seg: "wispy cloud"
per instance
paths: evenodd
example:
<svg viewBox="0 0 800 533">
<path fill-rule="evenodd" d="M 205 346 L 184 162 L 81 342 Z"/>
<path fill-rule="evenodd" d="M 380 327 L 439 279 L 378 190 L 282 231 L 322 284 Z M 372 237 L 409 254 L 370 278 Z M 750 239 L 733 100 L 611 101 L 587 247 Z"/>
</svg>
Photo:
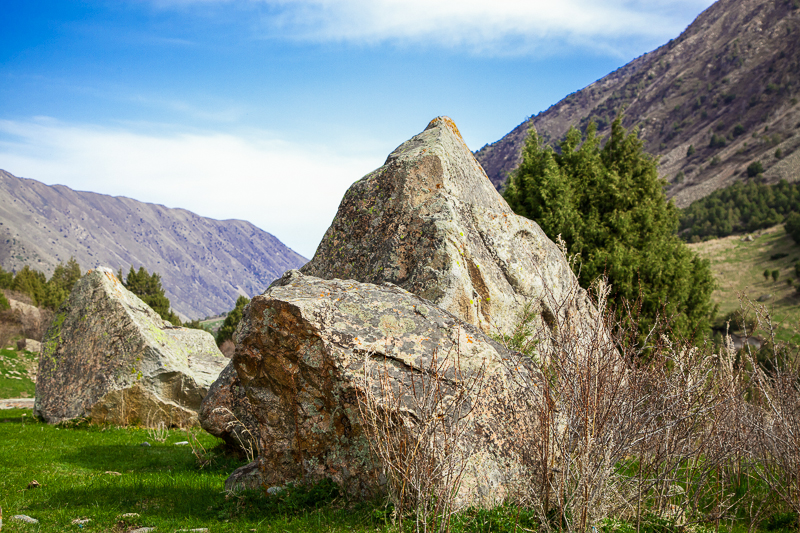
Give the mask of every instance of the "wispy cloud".
<svg viewBox="0 0 800 533">
<path fill-rule="evenodd" d="M 335 214 L 339 201 L 351 183 L 382 163 L 382 157 L 350 157 L 340 155 L 320 146 L 300 146 L 271 137 L 252 135 L 245 137 L 216 133 L 152 134 L 84 125 L 66 124 L 44 117 L 28 121 L 0 121 L 0 167 L 18 176 L 32 178 L 50 184 L 63 184 L 75 189 L 130 197 L 135 199 L 189 209 L 201 215 L 221 219 L 233 218 L 244 219 L 275 235 L 301 254 L 310 257 Z"/>
<path fill-rule="evenodd" d="M 584 47 L 600 46 L 607 48 L 615 43 L 631 40 L 660 42 L 678 34 L 699 11 L 711 4 L 713 0 L 610 0 L 602 2 L 595 0 L 435 0 L 152 0 L 161 6 L 184 7 L 199 7 L 214 4 L 261 9 L 261 28 L 266 35 L 316 42 L 350 42 L 369 45 L 380 43 L 431 45 L 462 49 L 481 54 L 513 54 L 546 51 L 568 44 Z"/>
</svg>

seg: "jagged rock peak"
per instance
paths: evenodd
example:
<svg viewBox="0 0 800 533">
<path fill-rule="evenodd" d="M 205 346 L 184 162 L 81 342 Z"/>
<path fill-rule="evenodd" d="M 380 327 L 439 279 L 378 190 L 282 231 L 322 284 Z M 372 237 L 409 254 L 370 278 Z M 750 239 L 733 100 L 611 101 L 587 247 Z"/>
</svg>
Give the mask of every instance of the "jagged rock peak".
<svg viewBox="0 0 800 533">
<path fill-rule="evenodd" d="M 353 184 L 344 196 L 336 216 L 312 260 L 301 269 L 302 273 L 326 279 L 350 279 L 366 283 L 392 283 L 430 301 L 487 332 L 507 331 L 517 321 L 524 305 L 530 300 L 541 316 L 552 314 L 576 284 L 574 275 L 558 249 L 533 221 L 515 215 L 491 183 L 480 165 L 464 143 L 454 122 L 446 117 L 438 117 L 429 123 L 425 130 L 402 144 L 390 154 L 384 165 Z"/>
</svg>

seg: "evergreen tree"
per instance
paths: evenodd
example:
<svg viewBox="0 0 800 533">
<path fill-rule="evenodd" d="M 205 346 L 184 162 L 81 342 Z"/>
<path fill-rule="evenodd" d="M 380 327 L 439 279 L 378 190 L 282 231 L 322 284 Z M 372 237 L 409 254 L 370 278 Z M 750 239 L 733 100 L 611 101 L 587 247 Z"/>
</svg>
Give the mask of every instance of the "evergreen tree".
<svg viewBox="0 0 800 533">
<path fill-rule="evenodd" d="M 658 315 L 671 316 L 673 332 L 683 336 L 708 332 L 714 311 L 710 298 L 715 285 L 708 261 L 698 259 L 677 236 L 678 212 L 673 203 L 667 202 L 663 189 L 664 182 L 658 178 L 656 160 L 644 152 L 637 131 L 625 132 L 619 115 L 613 123 L 610 137 L 603 147 L 592 122 L 584 135 L 572 127 L 560 145 L 560 154 L 545 145 L 534 130 L 527 139 L 520 168 L 510 177 L 504 196 L 514 211 L 537 222 L 552 240 L 560 234 L 567 244 L 568 253 L 581 255 L 581 264 L 576 266 L 581 284 L 586 287 L 599 276 L 606 275 L 612 287 L 612 301 L 620 311 L 624 302 L 641 301 L 640 331 L 648 331 Z"/>
<path fill-rule="evenodd" d="M 49 308 L 56 310 L 69 295 L 74 285 L 81 278 L 81 270 L 79 264 L 72 256 L 66 265 L 59 263 L 56 267 L 53 274 L 45 287 L 45 293 L 42 305 Z"/>
<path fill-rule="evenodd" d="M 149 274 L 144 267 L 140 267 L 137 272 L 131 265 L 128 275 L 123 284 L 126 288 L 136 295 L 164 319 L 177 326 L 181 325 L 180 319 L 170 308 L 170 300 L 165 296 L 165 292 L 162 286 L 160 275 L 156 273 Z"/>
<path fill-rule="evenodd" d="M 234 333 L 243 316 L 243 309 L 250 301 L 250 299 L 240 295 L 237 299 L 233 310 L 228 313 L 222 325 L 217 332 L 217 344 L 220 345 L 227 339 L 232 339 Z"/>
<path fill-rule="evenodd" d="M 13 272 L 6 272 L 0 265 L 0 289 L 11 289 L 13 284 L 14 276 Z"/>
<path fill-rule="evenodd" d="M 47 280 L 45 275 L 41 272 L 31 269 L 27 264 L 15 275 L 11 288 L 16 291 L 26 294 L 33 300 L 33 304 L 37 306 L 43 303 L 45 297 Z"/>
</svg>

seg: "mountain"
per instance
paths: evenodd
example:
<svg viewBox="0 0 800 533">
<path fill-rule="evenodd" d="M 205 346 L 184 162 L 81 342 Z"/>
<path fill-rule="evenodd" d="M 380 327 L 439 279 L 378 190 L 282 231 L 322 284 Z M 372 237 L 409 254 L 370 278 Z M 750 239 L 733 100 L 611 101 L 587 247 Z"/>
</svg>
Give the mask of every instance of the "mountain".
<svg viewBox="0 0 800 533">
<path fill-rule="evenodd" d="M 659 173 L 670 183 L 668 194 L 681 207 L 735 181 L 749 178 L 747 168 L 751 163 L 762 162 L 764 180 L 774 182 L 782 178 L 797 179 L 800 174 L 800 108 L 797 104 L 800 84 L 800 0 L 718 0 L 698 17 L 679 37 L 628 64 L 525 121 L 500 140 L 479 150 L 475 155 L 498 188 L 509 172 L 518 166 L 527 132 L 532 126 L 549 143 L 556 144 L 572 124 L 584 129 L 590 120 L 596 120 L 600 133 L 607 133 L 615 116 L 623 109 L 625 127 L 638 126 L 647 151 L 660 157 Z"/>
<path fill-rule="evenodd" d="M 270 234 L 245 221 L 237 220 L 221 221 L 202 217 L 183 209 L 173 209 L 130 199 L 74 190 L 62 185 L 49 186 L 31 179 L 18 178 L 0 169 L 0 265 L 7 270 L 19 270 L 26 264 L 50 275 L 57 264 L 74 256 L 84 270 L 102 265 L 127 272 L 130 266 L 137 269 L 142 266 L 161 275 L 162 283 L 174 309 L 184 317 L 198 318 L 231 310 L 239 293 L 249 297 L 263 292 L 271 282 L 288 269 L 299 267 L 308 261 Z"/>
</svg>

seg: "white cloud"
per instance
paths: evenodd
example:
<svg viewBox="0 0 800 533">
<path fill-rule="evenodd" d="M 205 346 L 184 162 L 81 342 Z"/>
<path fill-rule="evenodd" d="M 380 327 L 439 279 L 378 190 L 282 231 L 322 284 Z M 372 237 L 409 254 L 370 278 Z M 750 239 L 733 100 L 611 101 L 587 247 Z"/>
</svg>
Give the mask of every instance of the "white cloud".
<svg viewBox="0 0 800 533">
<path fill-rule="evenodd" d="M 341 41 L 365 44 L 389 43 L 433 45 L 470 50 L 475 53 L 515 54 L 556 50 L 565 43 L 586 47 L 612 48 L 621 41 L 646 40 L 657 44 L 678 34 L 703 9 L 712 4 L 712 0 L 561 0 L 269 0 L 152 0 L 162 6 L 185 6 L 223 3 L 226 9 L 244 6 L 262 8 L 262 29 L 265 35 L 319 42 Z"/>
<path fill-rule="evenodd" d="M 220 219 L 236 218 L 247 220 L 276 236 L 296 251 L 310 258 L 336 212 L 340 200 L 351 183 L 382 163 L 385 155 L 377 154 L 373 157 L 340 155 L 323 146 L 301 146 L 257 134 L 243 136 L 215 133 L 148 134 L 83 125 L 69 125 L 45 117 L 25 122 L 0 120 L 0 168 L 19 176 L 35 179 L 50 184 L 63 184 L 75 189 L 130 197 L 138 200 L 188 209 L 200 215 Z"/>
</svg>

